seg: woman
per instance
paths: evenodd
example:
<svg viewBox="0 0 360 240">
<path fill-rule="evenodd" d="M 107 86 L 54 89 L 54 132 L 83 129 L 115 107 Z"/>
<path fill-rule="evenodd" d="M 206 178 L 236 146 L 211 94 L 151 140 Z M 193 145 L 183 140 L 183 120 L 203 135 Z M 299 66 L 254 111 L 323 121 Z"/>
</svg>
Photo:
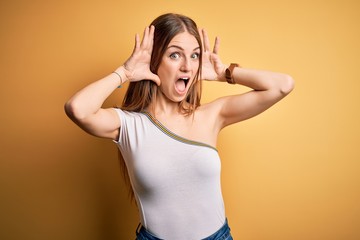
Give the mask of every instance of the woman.
<svg viewBox="0 0 360 240">
<path fill-rule="evenodd" d="M 119 147 L 139 210 L 142 228 L 137 233 L 137 239 L 168 239 L 173 240 L 182 239 L 232 239 L 225 215 L 220 183 L 220 159 L 216 148 L 217 138 L 220 130 L 227 126 L 252 117 L 262 112 L 286 96 L 293 88 L 293 81 L 290 76 L 283 74 L 242 68 L 235 64 L 224 65 L 218 56 L 219 42 L 217 37 L 212 52 L 206 30 L 198 30 L 194 21 L 185 16 L 177 14 L 164 14 L 155 19 L 150 26 L 145 29 L 142 42 L 137 33 L 133 53 L 124 64 L 107 76 L 87 86 L 75 94 L 65 105 L 66 114 L 85 131 L 95 136 L 112 139 Z M 201 79 L 248 86 L 253 90 L 243 94 L 222 97 L 204 105 L 200 105 L 201 89 Z M 130 83 L 121 109 L 110 108 L 106 109 L 101 108 L 104 101 L 117 87 L 127 81 Z"/>
</svg>

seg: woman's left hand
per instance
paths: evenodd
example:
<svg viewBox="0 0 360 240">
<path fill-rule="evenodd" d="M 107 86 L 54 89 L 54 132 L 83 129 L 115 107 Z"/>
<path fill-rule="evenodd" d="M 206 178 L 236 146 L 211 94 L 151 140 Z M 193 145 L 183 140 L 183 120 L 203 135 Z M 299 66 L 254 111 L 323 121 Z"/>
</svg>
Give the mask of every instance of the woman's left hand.
<svg viewBox="0 0 360 240">
<path fill-rule="evenodd" d="M 201 38 L 203 46 L 202 67 L 202 79 L 207 80 L 212 80 L 225 81 L 225 71 L 226 67 L 222 62 L 218 54 L 219 46 L 220 42 L 218 37 L 216 37 L 213 50 L 211 52 L 209 39 L 207 33 L 204 29 L 200 29 L 199 31 Z"/>
</svg>

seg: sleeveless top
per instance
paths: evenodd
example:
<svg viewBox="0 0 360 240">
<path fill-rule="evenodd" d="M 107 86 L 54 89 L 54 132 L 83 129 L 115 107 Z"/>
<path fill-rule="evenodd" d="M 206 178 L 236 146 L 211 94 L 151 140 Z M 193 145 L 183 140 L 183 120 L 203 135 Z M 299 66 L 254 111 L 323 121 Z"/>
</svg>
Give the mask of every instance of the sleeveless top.
<svg viewBox="0 0 360 240">
<path fill-rule="evenodd" d="M 217 231 L 225 222 L 225 211 L 221 189 L 220 178 L 221 163 L 217 150 L 212 146 L 199 142 L 186 139 L 173 133 L 146 112 L 131 112 L 115 109 L 119 116 L 121 124 L 118 141 L 114 141 L 120 150 L 125 161 L 139 211 L 141 223 L 149 232 L 162 239 L 181 240 L 196 240 L 204 238 Z"/>
</svg>

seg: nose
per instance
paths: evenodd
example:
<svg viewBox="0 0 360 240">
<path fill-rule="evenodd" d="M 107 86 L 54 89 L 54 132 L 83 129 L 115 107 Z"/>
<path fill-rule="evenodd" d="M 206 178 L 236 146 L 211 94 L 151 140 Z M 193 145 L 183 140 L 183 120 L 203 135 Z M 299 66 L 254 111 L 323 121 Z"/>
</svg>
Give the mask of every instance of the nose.
<svg viewBox="0 0 360 240">
<path fill-rule="evenodd" d="M 186 58 L 183 58 L 183 60 L 180 70 L 183 72 L 187 72 L 191 70 L 191 66 L 190 59 Z"/>
</svg>

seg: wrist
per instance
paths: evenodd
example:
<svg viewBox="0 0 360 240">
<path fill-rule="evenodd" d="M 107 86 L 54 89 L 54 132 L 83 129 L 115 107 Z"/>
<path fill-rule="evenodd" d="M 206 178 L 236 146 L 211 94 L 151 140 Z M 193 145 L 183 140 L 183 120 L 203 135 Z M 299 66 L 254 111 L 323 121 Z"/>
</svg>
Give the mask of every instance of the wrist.
<svg viewBox="0 0 360 240">
<path fill-rule="evenodd" d="M 113 73 L 117 75 L 119 78 L 119 86 L 120 86 L 125 83 L 128 79 L 128 78 L 125 71 L 126 71 L 124 67 L 125 66 L 120 66 L 120 67 L 116 69 Z"/>
<path fill-rule="evenodd" d="M 226 81 L 230 84 L 234 84 L 236 83 L 234 77 L 233 70 L 237 67 L 239 67 L 239 64 L 235 63 L 231 63 L 229 67 L 227 69 L 226 67 L 225 74 Z"/>
<path fill-rule="evenodd" d="M 226 69 L 230 66 L 226 65 L 223 65 L 223 69 L 221 70 L 219 75 L 218 76 L 217 80 L 221 82 L 227 82 L 226 77 Z"/>
</svg>

